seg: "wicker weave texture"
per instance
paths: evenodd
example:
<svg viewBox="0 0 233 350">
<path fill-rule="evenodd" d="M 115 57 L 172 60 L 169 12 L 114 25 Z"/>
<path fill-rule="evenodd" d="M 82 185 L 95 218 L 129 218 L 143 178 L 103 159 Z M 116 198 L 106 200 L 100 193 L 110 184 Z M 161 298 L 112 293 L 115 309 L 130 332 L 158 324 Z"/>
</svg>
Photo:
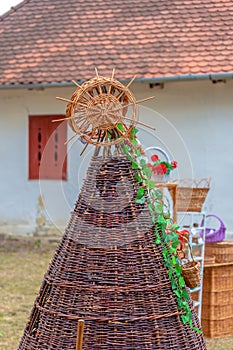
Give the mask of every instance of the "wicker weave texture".
<svg viewBox="0 0 233 350">
<path fill-rule="evenodd" d="M 203 205 L 209 190 L 208 188 L 192 188 L 178 187 L 177 204 L 177 211 L 197 212 L 201 212 L 202 208 Z"/>
<path fill-rule="evenodd" d="M 228 291 L 210 292 L 203 292 L 203 305 L 205 305 L 205 307 L 210 307 L 211 305 L 215 306 L 222 305 L 229 305 L 233 304 L 233 290 Z"/>
<path fill-rule="evenodd" d="M 204 179 L 186 179 L 172 180 L 178 184 L 177 193 L 176 210 L 180 212 L 201 212 L 204 203 L 207 195 L 209 191 L 210 183 L 210 178 Z"/>
<path fill-rule="evenodd" d="M 221 320 L 216 320 L 202 319 L 202 323 L 204 331 L 205 336 L 211 338 L 218 338 L 223 337 L 232 336 L 233 332 L 233 317 L 232 317 Z"/>
<path fill-rule="evenodd" d="M 210 243 L 206 244 L 205 255 L 206 256 L 214 256 L 215 258 L 215 262 L 218 263 L 233 263 L 233 242 L 231 241 L 222 241 L 224 242 Z"/>
<path fill-rule="evenodd" d="M 131 127 L 134 126 L 136 119 L 136 101 L 134 96 L 127 86 L 112 78 L 106 78 L 98 75 L 98 76 L 84 83 L 78 87 L 71 97 L 70 101 L 67 106 L 66 113 L 67 121 L 74 132 L 82 136 L 83 139 L 88 143 L 96 145 L 106 145 L 120 143 L 123 138 L 129 138 Z M 121 133 L 121 138 L 116 137 L 111 140 L 109 140 L 107 131 L 112 131 L 118 123 L 123 122 L 129 106 L 131 110 L 130 120 L 130 124 L 126 133 Z"/>
<path fill-rule="evenodd" d="M 224 305 L 219 305 L 215 306 L 213 305 L 210 307 L 204 307 L 202 313 L 202 318 L 206 320 L 225 320 L 229 318 L 233 318 L 233 302 L 232 304 Z"/>
<path fill-rule="evenodd" d="M 229 265 L 224 265 L 214 264 L 205 268 L 204 280 L 203 289 L 203 299 L 202 303 L 203 307 L 202 314 L 202 322 L 205 335 L 213 338 L 228 335 L 232 335 L 233 329 L 233 263 L 229 263 Z"/>
<path fill-rule="evenodd" d="M 206 292 L 210 292 L 233 291 L 233 263 L 225 266 L 215 266 L 214 263 L 212 268 L 206 268 L 205 271 L 205 276 L 204 287 Z M 232 305 L 233 303 L 233 298 L 232 300 Z"/>
<path fill-rule="evenodd" d="M 184 278 L 186 285 L 190 288 L 194 288 L 200 285 L 200 262 L 193 261 L 189 261 L 184 265 L 182 267 L 182 275 Z"/>
<path fill-rule="evenodd" d="M 45 275 L 18 350 L 49 350 L 75 350 L 77 327 L 77 321 L 81 318 L 85 320 L 85 327 L 83 345 L 83 350 L 123 350 L 161 349 L 172 350 L 202 350 L 206 347 L 202 336 L 181 322 L 175 296 L 172 291 L 167 269 L 164 263 L 161 246 L 154 244 L 154 234 L 150 216 L 146 206 L 134 203 L 139 184 L 134 180 L 135 170 L 132 170 L 131 163 L 122 155 L 109 157 L 93 157 L 86 178 L 68 226 Z M 193 325 L 200 328 L 197 316 L 190 300 L 190 307 L 193 313 Z"/>
</svg>

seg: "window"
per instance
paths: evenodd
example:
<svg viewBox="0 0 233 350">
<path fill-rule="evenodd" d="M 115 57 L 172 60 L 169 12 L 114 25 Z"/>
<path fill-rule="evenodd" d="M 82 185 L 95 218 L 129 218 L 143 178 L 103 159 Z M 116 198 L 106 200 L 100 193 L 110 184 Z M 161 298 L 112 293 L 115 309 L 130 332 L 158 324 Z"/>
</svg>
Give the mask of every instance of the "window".
<svg viewBox="0 0 233 350">
<path fill-rule="evenodd" d="M 66 156 L 67 148 L 64 144 L 67 138 L 67 123 L 63 121 L 59 122 L 52 122 L 52 120 L 64 118 L 64 115 L 57 115 L 41 116 L 35 115 L 37 116 L 29 116 L 29 179 L 40 179 L 67 180 L 67 160 Z"/>
</svg>

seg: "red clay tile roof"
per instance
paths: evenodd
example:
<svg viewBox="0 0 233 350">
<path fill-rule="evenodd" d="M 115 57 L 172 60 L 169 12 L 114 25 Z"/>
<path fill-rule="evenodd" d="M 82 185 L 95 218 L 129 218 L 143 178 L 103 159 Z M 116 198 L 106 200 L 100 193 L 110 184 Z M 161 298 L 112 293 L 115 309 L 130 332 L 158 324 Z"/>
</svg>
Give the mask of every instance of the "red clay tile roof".
<svg viewBox="0 0 233 350">
<path fill-rule="evenodd" d="M 1 17 L 0 24 L 0 84 L 19 84 L 61 82 L 68 82 L 74 79 L 82 81 L 92 77 L 94 67 L 98 66 L 100 74 L 110 74 L 113 67 L 117 69 L 117 79 L 128 79 L 135 74 L 140 78 L 158 78 L 171 76 L 190 75 L 225 72 L 233 72 L 233 0 L 227 0 L 50 0 L 26 0 Z"/>
</svg>

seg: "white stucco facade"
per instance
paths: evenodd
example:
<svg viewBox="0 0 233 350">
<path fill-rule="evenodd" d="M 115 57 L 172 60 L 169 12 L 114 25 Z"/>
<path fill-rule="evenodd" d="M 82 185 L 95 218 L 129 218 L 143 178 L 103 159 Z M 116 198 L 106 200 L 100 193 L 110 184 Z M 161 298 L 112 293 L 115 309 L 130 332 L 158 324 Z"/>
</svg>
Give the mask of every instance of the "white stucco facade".
<svg viewBox="0 0 233 350">
<path fill-rule="evenodd" d="M 205 207 L 207 213 L 215 213 L 221 217 L 225 223 L 229 232 L 233 232 L 233 155 L 233 81 L 229 80 L 225 83 L 214 84 L 210 81 L 173 82 L 165 84 L 163 89 L 156 87 L 152 89 L 145 83 L 136 83 L 131 87 L 138 100 L 155 94 L 156 99 L 143 104 L 146 108 L 140 106 L 140 120 L 156 127 L 156 134 L 141 127 L 139 136 L 141 141 L 146 147 L 154 145 L 164 146 L 170 153 L 172 158 L 178 160 L 179 172 L 173 176 L 202 178 L 211 177 L 212 181 Z M 28 115 L 36 115 L 61 114 L 65 113 L 66 104 L 55 99 L 56 95 L 70 98 L 75 88 L 62 88 L 47 88 L 43 90 L 12 89 L 0 90 L 0 149 L 1 161 L 0 184 L 1 201 L 0 206 L 0 232 L 25 233 L 30 233 L 36 228 L 36 219 L 38 215 L 38 201 L 41 191 L 44 198 L 44 203 L 50 220 L 58 226 L 64 227 L 68 219 L 74 204 L 91 155 L 88 151 L 80 158 L 79 154 L 83 146 L 77 141 L 68 147 L 68 181 L 46 181 L 28 180 Z"/>
</svg>

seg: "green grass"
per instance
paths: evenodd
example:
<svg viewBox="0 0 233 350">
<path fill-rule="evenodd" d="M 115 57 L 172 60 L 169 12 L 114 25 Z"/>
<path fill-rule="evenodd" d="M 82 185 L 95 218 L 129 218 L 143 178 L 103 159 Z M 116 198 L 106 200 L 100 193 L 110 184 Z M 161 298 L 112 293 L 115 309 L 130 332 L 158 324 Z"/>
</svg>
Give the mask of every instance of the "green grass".
<svg viewBox="0 0 233 350">
<path fill-rule="evenodd" d="M 5 247 L 1 247 L 0 254 L 0 293 L 1 297 L 0 318 L 0 350 L 16 350 L 18 345 L 28 318 L 31 309 L 42 280 L 43 276 L 47 269 L 50 259 L 52 255 L 52 251 L 45 247 L 38 247 L 35 242 L 26 242 L 23 240 L 22 248 L 13 240 L 6 244 L 5 242 Z"/>
<path fill-rule="evenodd" d="M 1 298 L 0 315 L 0 350 L 16 350 L 28 319 L 29 315 L 42 280 L 55 249 L 56 243 L 49 244 L 44 240 L 40 241 L 35 239 L 6 239 L 0 237 L 0 294 Z M 223 339 L 207 340 L 208 350 L 233 350 L 233 337 Z"/>
</svg>

